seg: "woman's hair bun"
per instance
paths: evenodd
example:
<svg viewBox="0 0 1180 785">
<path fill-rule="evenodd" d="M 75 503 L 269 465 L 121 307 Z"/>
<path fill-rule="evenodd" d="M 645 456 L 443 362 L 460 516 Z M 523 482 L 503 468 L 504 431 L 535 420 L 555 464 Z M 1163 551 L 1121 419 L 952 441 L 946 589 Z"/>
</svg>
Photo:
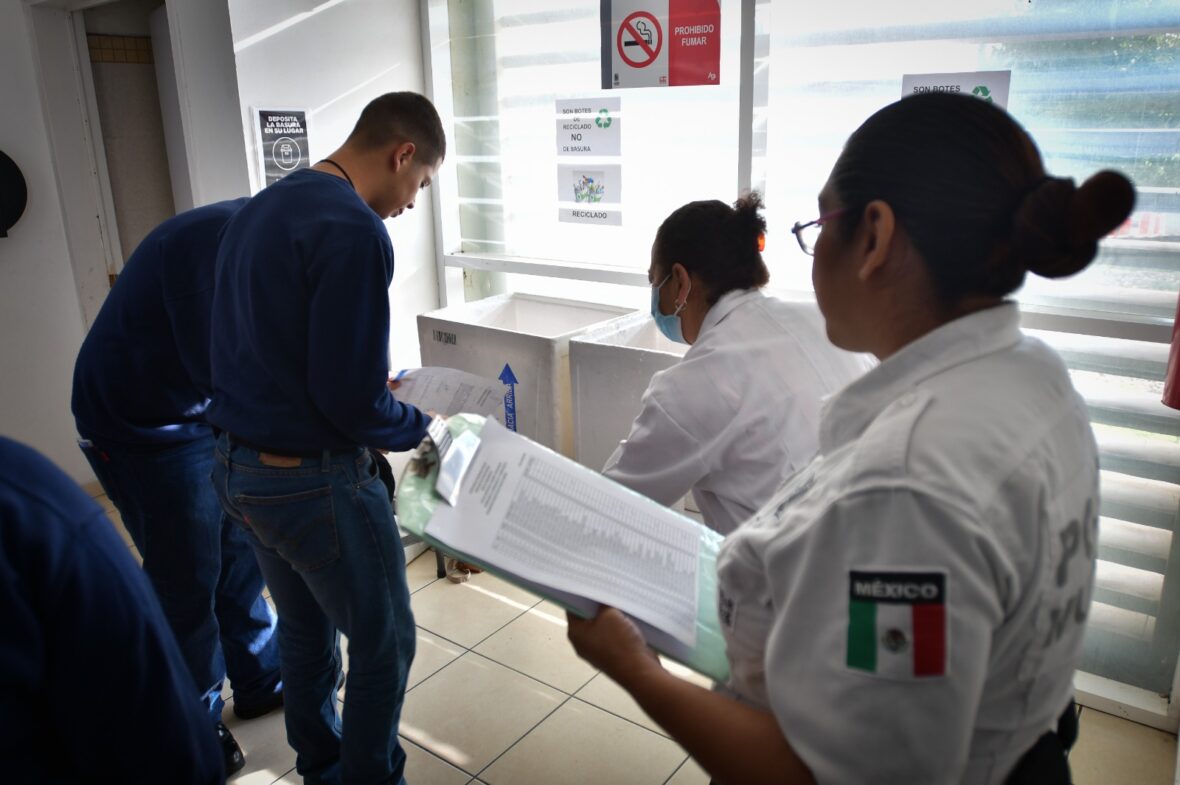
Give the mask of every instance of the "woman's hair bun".
<svg viewBox="0 0 1180 785">
<path fill-rule="evenodd" d="M 766 222 L 761 214 L 762 200 L 758 193 L 750 193 L 741 197 L 731 206 L 719 200 L 692 201 L 675 210 L 659 227 L 653 249 L 653 261 L 661 273 L 670 270 L 673 264 L 679 263 L 702 280 L 710 306 L 730 290 L 762 287 L 769 281 L 769 272 L 760 254 L 759 237 L 766 232 Z"/>
<path fill-rule="evenodd" d="M 1014 261 L 1032 272 L 1047 278 L 1061 278 L 1077 273 L 1086 267 L 1096 255 L 1098 240 L 1123 223 L 1131 213 L 1135 200 L 1135 191 L 1131 182 L 1121 173 L 1105 170 L 1095 174 L 1077 188 L 1071 178 L 1044 177 L 1027 192 L 1016 210 L 1013 226 L 1011 249 Z"/>
<path fill-rule="evenodd" d="M 758 252 L 762 251 L 762 245 L 767 226 L 766 220 L 761 214 L 764 204 L 761 195 L 755 190 L 742 196 L 733 203 L 733 219 L 736 228 L 734 240 L 738 245 L 743 244 L 748 240 Z M 761 257 L 752 255 L 740 255 L 739 259 L 744 259 L 756 265 L 761 265 Z"/>
</svg>

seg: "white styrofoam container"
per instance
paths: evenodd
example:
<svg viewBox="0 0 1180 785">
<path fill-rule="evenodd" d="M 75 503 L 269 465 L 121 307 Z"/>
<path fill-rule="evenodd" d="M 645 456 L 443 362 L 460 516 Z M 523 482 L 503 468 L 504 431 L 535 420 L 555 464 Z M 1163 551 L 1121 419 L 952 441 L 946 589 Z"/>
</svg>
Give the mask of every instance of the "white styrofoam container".
<svg viewBox="0 0 1180 785">
<path fill-rule="evenodd" d="M 626 308 L 533 295 L 511 293 L 453 306 L 417 316 L 422 365 L 455 368 L 489 378 L 502 378 L 507 365 L 516 381 L 514 387 L 516 431 L 573 458 L 573 425 L 569 365 L 569 339 L 599 324 L 633 311 Z"/>
<path fill-rule="evenodd" d="M 654 374 L 677 363 L 690 347 L 669 340 L 662 335 L 648 313 L 636 312 L 599 326 L 576 337 L 570 343 L 570 367 L 573 401 L 574 431 L 574 457 L 580 463 L 595 470 L 600 470 L 623 438 L 627 437 L 633 421 L 640 411 L 642 397 Z"/>
</svg>

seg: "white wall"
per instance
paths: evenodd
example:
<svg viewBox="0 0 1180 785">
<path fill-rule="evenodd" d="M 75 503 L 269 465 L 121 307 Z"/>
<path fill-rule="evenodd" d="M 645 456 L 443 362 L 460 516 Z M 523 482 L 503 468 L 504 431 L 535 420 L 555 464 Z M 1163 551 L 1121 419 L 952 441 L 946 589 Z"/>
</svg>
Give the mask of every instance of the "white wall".
<svg viewBox="0 0 1180 785">
<path fill-rule="evenodd" d="M 167 0 L 166 9 L 176 92 L 168 84 L 163 88 L 166 95 L 179 101 L 176 109 L 179 116 L 192 197 L 191 204 L 197 206 L 248 195 L 250 186 L 245 151 L 238 131 L 237 112 L 239 97 L 232 43 L 230 13 L 227 0 Z M 190 200 L 173 197 L 179 205 L 189 205 Z M 166 127 L 166 133 L 175 136 L 177 129 Z M 171 123 L 170 115 L 165 113 L 165 123 Z"/>
<path fill-rule="evenodd" d="M 0 124 L 0 148 L 19 164 L 28 183 L 29 203 L 24 216 L 0 243 L 0 407 L 0 433 L 31 445 L 46 455 L 78 482 L 92 482 L 93 476 L 75 443 L 76 436 L 69 406 L 74 359 L 83 339 L 83 322 L 65 232 L 65 228 L 30 41 L 34 39 L 22 3 L 0 2 L 0 105 L 5 109 Z"/>
<path fill-rule="evenodd" d="M 345 139 L 362 107 L 374 96 L 396 89 L 425 92 L 417 1 L 405 0 L 230 0 L 227 20 L 218 11 L 226 6 L 206 0 L 168 0 L 169 25 L 179 76 L 190 98 L 184 133 L 197 204 L 246 192 L 254 140 L 247 108 L 258 105 L 303 106 L 309 109 L 312 157 L 323 157 Z M 22 2 L 0 2 L 0 81 L 0 148 L 20 164 L 29 184 L 29 207 L 0 247 L 0 432 L 36 447 L 82 484 L 94 478 L 77 447 L 69 405 L 73 364 L 85 332 L 62 203 L 63 192 L 59 190 L 29 20 Z M 396 272 L 390 296 L 393 318 L 391 349 L 395 369 L 418 364 L 415 314 L 435 308 L 438 300 L 430 199 L 422 199 L 416 209 L 389 223 L 396 254 Z M 236 73 L 227 32 L 232 22 Z"/>
<path fill-rule="evenodd" d="M 250 108 L 305 108 L 308 112 L 310 157 L 314 161 L 327 155 L 344 141 L 366 103 L 384 92 L 406 90 L 426 93 L 417 0 L 230 0 L 230 16 L 237 59 L 237 78 L 242 110 L 242 132 L 247 144 L 252 183 L 258 189 L 257 158 Z M 415 315 L 438 307 L 431 200 L 426 194 L 412 210 L 387 223 L 395 249 L 395 275 L 390 292 L 392 361 L 394 369 L 419 365 Z"/>
</svg>

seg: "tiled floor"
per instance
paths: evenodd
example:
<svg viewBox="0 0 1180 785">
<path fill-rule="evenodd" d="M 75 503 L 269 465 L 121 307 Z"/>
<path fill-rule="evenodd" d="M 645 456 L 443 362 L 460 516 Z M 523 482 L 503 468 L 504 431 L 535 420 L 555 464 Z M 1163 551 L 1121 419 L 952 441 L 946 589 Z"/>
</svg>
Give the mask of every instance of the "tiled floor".
<svg viewBox="0 0 1180 785">
<path fill-rule="evenodd" d="M 409 564 L 408 575 L 418 632 L 418 644 L 400 729 L 407 755 L 407 782 L 416 785 L 706 785 L 708 778 L 677 744 L 663 734 L 619 687 L 575 657 L 565 637 L 564 613 L 555 606 L 491 576 L 482 574 L 461 585 L 436 579 L 434 554 L 428 551 Z M 1076 785 L 1174 785 L 1176 737 L 1089 709 L 1082 709 L 1080 739 L 1070 759 Z M 247 755 L 247 767 L 230 782 L 252 785 L 298 785 L 302 779 L 293 771 L 294 755 L 286 742 L 281 711 L 244 723 L 225 711 L 226 720 Z M 114 519 L 118 518 L 104 497 L 99 498 Z M 670 664 L 689 679 L 695 676 Z"/>
</svg>

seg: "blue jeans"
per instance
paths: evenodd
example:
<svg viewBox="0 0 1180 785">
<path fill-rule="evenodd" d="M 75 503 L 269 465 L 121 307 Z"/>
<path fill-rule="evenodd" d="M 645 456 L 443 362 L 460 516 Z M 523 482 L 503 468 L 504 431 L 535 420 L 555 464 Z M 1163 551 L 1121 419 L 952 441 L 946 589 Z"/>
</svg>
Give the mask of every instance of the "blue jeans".
<svg viewBox="0 0 1180 785">
<path fill-rule="evenodd" d="M 202 700 L 215 722 L 221 719 L 223 704 L 221 693 L 227 674 L 240 703 L 262 702 L 281 687 L 275 615 L 261 595 L 263 579 L 248 539 L 224 514 L 209 484 L 214 454 L 214 440 L 210 437 L 163 448 L 139 448 L 83 441 L 81 448 L 142 556 L 144 570 L 156 592 Z"/>
<path fill-rule="evenodd" d="M 219 439 L 213 481 L 225 510 L 249 532 L 258 561 L 279 612 L 278 634 L 284 678 L 287 738 L 297 754 L 296 768 L 308 785 L 347 783 L 404 783 L 405 755 L 398 741 L 398 725 L 416 638 L 405 573 L 405 560 L 387 492 L 367 451 L 360 448 L 340 454 L 284 461 L 262 458 L 257 450 L 235 443 L 224 433 Z M 335 645 L 337 629 L 348 637 L 350 663 L 343 719 L 337 712 L 335 686 L 339 666 Z"/>
</svg>

